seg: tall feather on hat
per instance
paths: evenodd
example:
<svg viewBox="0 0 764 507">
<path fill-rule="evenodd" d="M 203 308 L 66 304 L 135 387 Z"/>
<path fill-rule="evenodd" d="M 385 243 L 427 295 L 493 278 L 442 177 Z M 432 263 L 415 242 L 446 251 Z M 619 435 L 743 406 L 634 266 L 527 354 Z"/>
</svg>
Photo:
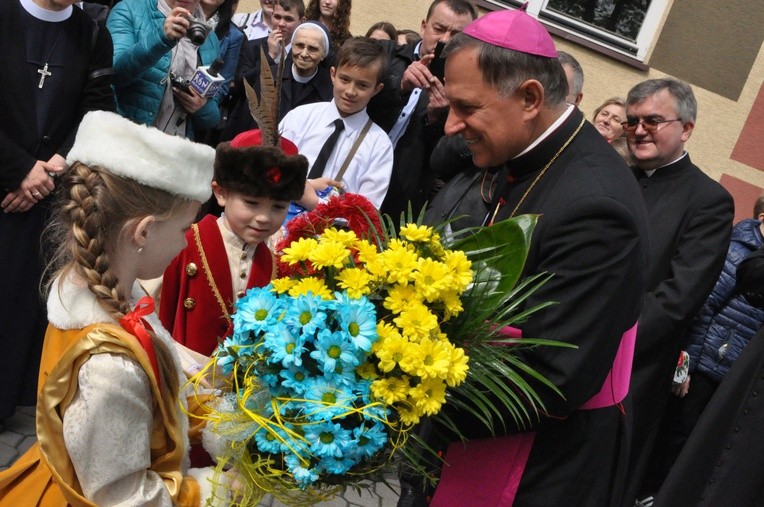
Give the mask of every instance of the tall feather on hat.
<svg viewBox="0 0 764 507">
<path fill-rule="evenodd" d="M 248 82 L 244 79 L 244 85 L 250 112 L 260 128 L 243 132 L 229 142 L 220 143 L 217 148 L 215 162 L 215 180 L 220 186 L 256 197 L 269 197 L 280 200 L 298 200 L 303 194 L 309 164 L 307 158 L 299 154 L 296 146 L 291 141 L 280 136 L 278 130 L 278 116 L 282 77 L 286 56 L 282 45 L 282 52 L 275 80 L 262 47 L 261 48 L 260 98 Z"/>
</svg>

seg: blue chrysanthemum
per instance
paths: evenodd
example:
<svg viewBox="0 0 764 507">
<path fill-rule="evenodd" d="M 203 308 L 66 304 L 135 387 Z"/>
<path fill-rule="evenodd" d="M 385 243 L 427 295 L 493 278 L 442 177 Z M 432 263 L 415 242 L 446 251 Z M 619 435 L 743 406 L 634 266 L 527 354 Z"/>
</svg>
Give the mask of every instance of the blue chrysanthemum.
<svg viewBox="0 0 764 507">
<path fill-rule="evenodd" d="M 359 363 L 358 358 L 356 357 L 354 348 L 342 333 L 336 332 L 332 332 L 326 328 L 319 331 L 318 336 L 314 343 L 316 349 L 310 353 L 310 357 L 317 361 L 320 369 L 325 373 L 333 373 L 337 367 L 341 365 L 342 371 L 352 371 Z"/>
<path fill-rule="evenodd" d="M 287 324 L 292 327 L 301 329 L 304 334 L 312 336 L 318 329 L 325 327 L 327 316 L 326 311 L 327 307 L 321 297 L 317 297 L 310 294 L 299 296 L 291 302 L 284 319 Z"/>
<path fill-rule="evenodd" d="M 344 475 L 357 463 L 354 459 L 345 456 L 337 458 L 337 457 L 328 456 L 320 458 L 317 468 L 321 469 L 330 474 L 339 475 Z"/>
<path fill-rule="evenodd" d="M 248 333 L 235 333 L 234 335 L 225 339 L 218 347 L 216 353 L 216 362 L 222 369 L 224 374 L 229 375 L 232 371 L 234 362 L 236 361 L 237 356 L 251 356 L 254 351 L 254 347 Z"/>
<path fill-rule="evenodd" d="M 310 452 L 315 456 L 322 457 L 331 456 L 339 458 L 343 456 L 343 448 L 346 448 L 351 438 L 351 432 L 345 429 L 339 424 L 329 421 L 325 421 L 316 424 L 308 425 L 305 429 L 305 436 L 307 441 L 311 443 Z"/>
<path fill-rule="evenodd" d="M 267 331 L 264 337 L 264 346 L 271 353 L 267 361 L 272 364 L 280 364 L 285 368 L 302 365 L 302 355 L 306 350 L 303 337 L 297 333 L 291 332 L 290 328 L 282 322 L 277 322 Z"/>
<path fill-rule="evenodd" d="M 309 380 L 309 385 L 304 394 L 306 400 L 305 405 L 304 412 L 310 421 L 328 420 L 352 410 L 356 397 L 346 386 L 339 385 L 322 377 Z"/>
<path fill-rule="evenodd" d="M 285 462 L 289 471 L 293 476 L 298 486 L 304 489 L 317 481 L 319 477 L 318 473 L 313 469 L 303 466 L 304 464 L 297 455 L 291 453 L 285 456 Z"/>
<path fill-rule="evenodd" d="M 385 430 L 385 426 L 382 423 L 376 422 L 369 426 L 368 424 L 355 428 L 352 433 L 353 437 L 347 449 L 351 455 L 356 455 L 362 457 L 371 457 L 384 447 L 388 440 L 388 436 Z"/>
<path fill-rule="evenodd" d="M 279 375 L 283 379 L 281 383 L 282 387 L 290 390 L 296 394 L 301 394 L 305 392 L 308 387 L 308 381 L 310 378 L 309 372 L 303 367 L 292 366 L 287 369 L 281 371 Z"/>
<path fill-rule="evenodd" d="M 376 329 L 377 323 L 375 306 L 365 297 L 354 299 L 349 297 L 346 292 L 340 293 L 336 292 L 335 297 L 338 302 L 338 318 L 342 330 L 348 334 L 351 341 L 356 347 L 366 352 L 370 352 L 372 343 L 376 341 L 378 337 Z"/>
<path fill-rule="evenodd" d="M 237 333 L 252 331 L 256 334 L 266 330 L 278 321 L 283 312 L 284 302 L 280 299 L 271 291 L 272 285 L 261 288 L 253 288 L 248 290 L 245 296 L 236 302 L 236 311 L 233 316 L 234 328 Z"/>
<path fill-rule="evenodd" d="M 276 454 L 282 452 L 281 442 L 274 432 L 266 430 L 265 428 L 262 428 L 254 434 L 257 447 L 261 452 L 266 452 Z"/>
</svg>

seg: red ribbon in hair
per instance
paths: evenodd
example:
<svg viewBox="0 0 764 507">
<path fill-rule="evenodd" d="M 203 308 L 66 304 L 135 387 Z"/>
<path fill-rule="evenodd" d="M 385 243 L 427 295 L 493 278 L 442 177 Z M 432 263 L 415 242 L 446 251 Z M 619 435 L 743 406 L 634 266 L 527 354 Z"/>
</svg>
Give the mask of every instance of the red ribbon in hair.
<svg viewBox="0 0 764 507">
<path fill-rule="evenodd" d="M 136 337 L 147 354 L 158 385 L 161 385 L 161 379 L 159 373 L 158 364 L 152 340 L 146 328 L 151 329 L 150 325 L 143 321 L 143 317 L 150 315 L 155 311 L 155 304 L 154 299 L 148 296 L 144 296 L 138 302 L 134 310 L 124 316 L 120 321 L 121 326 Z"/>
</svg>

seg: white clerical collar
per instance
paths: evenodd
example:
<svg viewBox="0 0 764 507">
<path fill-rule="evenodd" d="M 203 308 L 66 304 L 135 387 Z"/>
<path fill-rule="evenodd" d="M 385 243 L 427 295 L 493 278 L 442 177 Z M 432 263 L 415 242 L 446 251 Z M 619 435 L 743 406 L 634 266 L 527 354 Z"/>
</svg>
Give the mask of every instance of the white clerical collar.
<svg viewBox="0 0 764 507">
<path fill-rule="evenodd" d="M 551 125 L 535 140 L 524 150 L 514 158 L 520 157 L 533 149 L 545 139 L 551 135 L 572 113 L 576 107 L 571 104 L 566 104 L 567 108 L 565 112 Z"/>
<path fill-rule="evenodd" d="M 67 20 L 71 15 L 74 7 L 71 5 L 60 11 L 55 11 L 44 9 L 33 2 L 33 0 L 20 0 L 22 7 L 32 16 L 42 21 L 51 22 L 59 22 Z"/>
<path fill-rule="evenodd" d="M 292 69 L 292 74 L 293 78 L 296 82 L 304 84 L 307 83 L 315 77 L 318 71 L 318 66 L 314 71 L 309 77 L 303 77 L 298 74 L 297 68 L 293 62 Z"/>
<path fill-rule="evenodd" d="M 652 176 L 656 171 L 664 167 L 670 166 L 670 165 L 674 164 L 686 156 L 687 156 L 687 152 L 683 151 L 681 156 L 676 159 L 668 164 L 666 164 L 658 168 L 651 170 L 647 171 L 643 171 L 648 178 Z"/>
</svg>

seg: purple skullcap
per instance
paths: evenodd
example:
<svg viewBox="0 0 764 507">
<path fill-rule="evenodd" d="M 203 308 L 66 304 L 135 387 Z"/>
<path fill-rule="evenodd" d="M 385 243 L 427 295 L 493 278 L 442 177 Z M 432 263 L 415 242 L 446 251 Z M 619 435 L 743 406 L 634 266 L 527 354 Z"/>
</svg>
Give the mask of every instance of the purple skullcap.
<svg viewBox="0 0 764 507">
<path fill-rule="evenodd" d="M 496 46 L 528 54 L 551 58 L 557 58 L 558 54 L 550 35 L 540 22 L 526 13 L 527 2 L 520 9 L 495 11 L 482 16 L 469 24 L 462 32 L 474 38 Z"/>
</svg>

